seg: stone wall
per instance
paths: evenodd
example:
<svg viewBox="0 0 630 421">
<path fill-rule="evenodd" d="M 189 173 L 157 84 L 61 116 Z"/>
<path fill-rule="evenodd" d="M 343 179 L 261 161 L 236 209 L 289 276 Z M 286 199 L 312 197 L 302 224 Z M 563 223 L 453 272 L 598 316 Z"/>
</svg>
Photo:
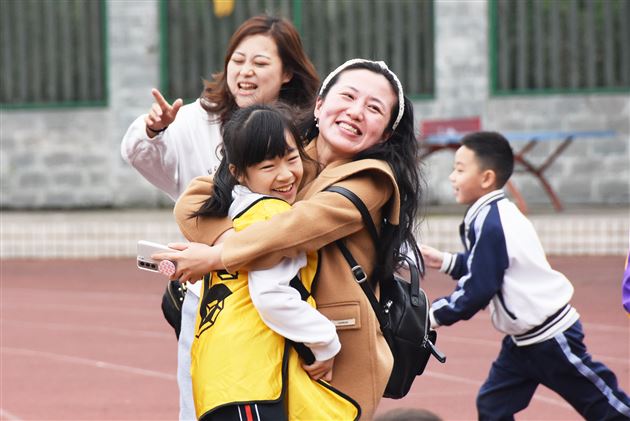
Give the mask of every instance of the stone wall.
<svg viewBox="0 0 630 421">
<path fill-rule="evenodd" d="M 612 138 L 580 138 L 575 140 L 545 173 L 564 205 L 580 204 L 601 205 L 630 203 L 630 94 L 552 95 L 510 96 L 494 97 L 490 95 L 487 4 L 484 0 L 460 1 L 436 1 L 436 82 L 437 90 L 435 99 L 416 103 L 416 112 L 419 120 L 472 116 L 481 116 L 483 129 L 501 131 L 565 131 L 614 130 L 617 134 Z M 452 165 L 452 154 L 445 151 L 429 158 L 424 164 L 432 203 L 454 203 L 448 178 Z M 528 203 L 546 205 L 550 203 L 537 180 L 528 174 L 515 174 L 513 181 Z M 540 143 L 528 155 L 535 164 L 541 164 L 553 149 L 559 145 L 560 140 Z M 512 144 L 518 151 L 525 142 L 516 142 Z"/>
<path fill-rule="evenodd" d="M 0 110 L 0 134 L 1 150 L 0 173 L 0 206 L 4 208 L 69 208 L 153 206 L 170 203 L 170 199 L 155 189 L 126 164 L 120 156 L 120 141 L 127 127 L 135 117 L 147 111 L 152 101 L 150 89 L 159 83 L 159 62 L 158 0 L 153 0 L 107 1 L 108 49 L 108 105 L 104 107 L 77 108 Z"/>
<path fill-rule="evenodd" d="M 68 108 L 49 110 L 0 110 L 0 208 L 170 207 L 170 200 L 145 181 L 121 159 L 119 149 L 120 141 L 128 125 L 139 115 L 147 111 L 152 101 L 150 89 L 159 85 L 159 37 L 157 0 L 108 1 L 108 106 L 96 108 Z M 549 178 L 564 204 L 625 205 L 630 204 L 630 94 L 491 96 L 489 92 L 488 17 L 486 0 L 435 0 L 436 32 L 436 98 L 415 102 L 417 120 L 481 115 L 483 128 L 502 131 L 615 130 L 618 136 L 608 139 L 577 139 L 548 171 Z M 452 163 L 452 153 L 442 152 L 427 159 L 424 165 L 431 204 L 448 204 L 453 202 L 448 176 Z M 529 204 L 549 204 L 548 199 L 536 181 L 528 175 L 516 175 L 514 181 Z M 531 156 L 535 162 L 541 162 L 557 142 L 541 143 Z"/>
</svg>

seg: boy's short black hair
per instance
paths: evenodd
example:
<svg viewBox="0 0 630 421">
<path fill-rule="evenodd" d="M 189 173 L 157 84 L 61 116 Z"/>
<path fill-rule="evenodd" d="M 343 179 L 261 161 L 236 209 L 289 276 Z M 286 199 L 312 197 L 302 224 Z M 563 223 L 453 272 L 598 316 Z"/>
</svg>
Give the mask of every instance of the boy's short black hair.
<svg viewBox="0 0 630 421">
<path fill-rule="evenodd" d="M 494 171 L 496 175 L 496 187 L 501 188 L 506 184 L 513 172 L 514 164 L 514 157 L 512 149 L 509 143 L 505 137 L 498 132 L 481 131 L 465 135 L 460 143 L 473 151 L 480 165 L 484 170 L 488 169 Z"/>
</svg>

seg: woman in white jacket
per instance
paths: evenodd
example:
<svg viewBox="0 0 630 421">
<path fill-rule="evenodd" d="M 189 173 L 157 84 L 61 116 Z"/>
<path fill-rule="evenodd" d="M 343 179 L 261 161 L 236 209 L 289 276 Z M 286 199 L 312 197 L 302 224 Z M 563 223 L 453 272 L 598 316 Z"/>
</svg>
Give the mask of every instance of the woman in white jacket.
<svg viewBox="0 0 630 421">
<path fill-rule="evenodd" d="M 320 80 L 313 65 L 305 53 L 298 32 L 290 22 L 284 19 L 261 15 L 249 19 L 242 24 L 231 37 L 225 57 L 223 71 L 212 76 L 214 80 L 205 82 L 205 88 L 200 97 L 193 103 L 186 105 L 179 98 L 170 105 L 156 88 L 151 91 L 155 101 L 148 113 L 137 118 L 128 129 L 122 141 L 121 156 L 150 182 L 168 195 L 175 201 L 194 177 L 213 173 L 220 162 L 221 127 L 231 116 L 235 110 L 256 103 L 271 103 L 279 99 L 297 109 L 306 109 L 312 106 Z M 199 299 L 199 286 L 193 287 L 186 294 L 182 310 L 182 319 L 178 350 L 178 383 L 180 391 L 180 419 L 195 419 L 190 374 L 190 348 L 194 333 L 195 314 Z"/>
</svg>

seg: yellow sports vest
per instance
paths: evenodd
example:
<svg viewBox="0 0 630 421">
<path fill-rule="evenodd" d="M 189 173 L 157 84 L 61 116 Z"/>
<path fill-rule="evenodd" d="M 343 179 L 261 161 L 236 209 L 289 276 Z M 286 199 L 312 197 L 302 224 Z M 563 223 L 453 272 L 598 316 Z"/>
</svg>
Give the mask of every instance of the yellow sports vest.
<svg viewBox="0 0 630 421">
<path fill-rule="evenodd" d="M 322 381 L 314 382 L 303 369 L 297 353 L 284 338 L 267 327 L 261 319 L 249 296 L 247 272 L 241 271 L 235 274 L 219 271 L 205 276 L 197 318 L 195 334 L 191 350 L 191 371 L 196 414 L 198 418 L 222 406 L 233 404 L 258 403 L 272 403 L 283 399 L 290 420 L 357 420 L 361 412 L 357 403 Z M 282 200 L 268 197 L 256 202 L 234 219 L 233 226 L 238 231 L 257 221 L 267 219 L 276 214 L 289 210 L 291 206 Z M 305 300 L 314 307 L 316 303 L 310 293 L 317 270 L 317 253 L 309 253 L 306 266 L 300 270 L 300 278 L 308 296 Z"/>
</svg>

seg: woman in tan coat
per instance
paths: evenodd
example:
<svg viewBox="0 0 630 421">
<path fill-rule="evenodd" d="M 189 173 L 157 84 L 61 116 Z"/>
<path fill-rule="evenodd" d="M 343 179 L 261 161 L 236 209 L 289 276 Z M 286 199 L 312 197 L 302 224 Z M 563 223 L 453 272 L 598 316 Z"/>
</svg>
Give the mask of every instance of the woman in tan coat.
<svg viewBox="0 0 630 421">
<path fill-rule="evenodd" d="M 355 206 L 343 196 L 323 190 L 332 185 L 339 185 L 352 191 L 360 197 L 377 223 L 384 217 L 392 224 L 397 226 L 390 244 L 384 244 L 383 250 L 395 249 L 394 261 L 383 262 L 390 265 L 399 264 L 406 249 L 418 253 L 413 231 L 421 191 L 412 105 L 404 96 L 401 84 L 383 62 L 355 59 L 345 63 L 330 74 L 323 82 L 314 109 L 307 152 L 314 162 L 305 172 L 297 202 L 291 210 L 267 221 L 257 223 L 240 232 L 227 237 L 223 243 L 210 247 L 231 225 L 231 221 L 217 219 L 189 217 L 211 193 L 211 178 L 205 177 L 194 180 L 176 205 L 175 214 L 181 230 L 192 243 L 169 245 L 183 251 L 154 255 L 159 259 L 167 259 L 177 262 L 177 271 L 173 278 L 183 280 L 196 280 L 212 270 L 226 270 L 231 271 L 268 268 L 279 262 L 283 257 L 293 257 L 298 253 L 319 250 L 320 267 L 314 295 L 320 311 L 336 324 L 342 347 L 335 360 L 332 385 L 349 395 L 361 405 L 362 419 L 371 419 L 382 396 L 392 368 L 392 356 L 367 298 L 353 277 L 349 267 L 334 242 L 342 238 L 354 256 L 372 280 L 375 252 L 372 241 Z"/>
</svg>

